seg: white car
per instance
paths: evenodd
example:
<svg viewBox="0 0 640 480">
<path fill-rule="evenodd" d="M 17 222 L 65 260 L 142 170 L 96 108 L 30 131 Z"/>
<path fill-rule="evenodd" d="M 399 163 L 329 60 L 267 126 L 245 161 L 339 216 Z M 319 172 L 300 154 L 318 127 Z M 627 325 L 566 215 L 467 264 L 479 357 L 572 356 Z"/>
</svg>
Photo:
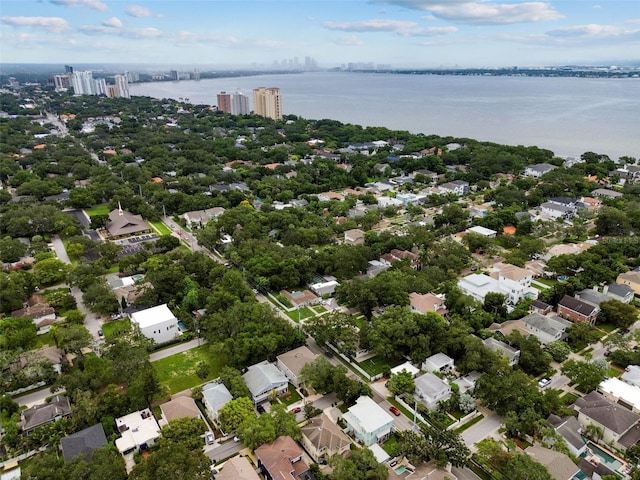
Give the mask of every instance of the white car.
<svg viewBox="0 0 640 480">
<path fill-rule="evenodd" d="M 209 432 L 207 432 L 205 436 L 206 443 L 209 445 L 211 445 L 214 443 L 215 439 L 213 433 Z"/>
<path fill-rule="evenodd" d="M 550 384 L 551 382 L 551 380 L 547 378 L 543 378 L 538 382 L 538 386 L 541 388 L 543 388 Z"/>
</svg>

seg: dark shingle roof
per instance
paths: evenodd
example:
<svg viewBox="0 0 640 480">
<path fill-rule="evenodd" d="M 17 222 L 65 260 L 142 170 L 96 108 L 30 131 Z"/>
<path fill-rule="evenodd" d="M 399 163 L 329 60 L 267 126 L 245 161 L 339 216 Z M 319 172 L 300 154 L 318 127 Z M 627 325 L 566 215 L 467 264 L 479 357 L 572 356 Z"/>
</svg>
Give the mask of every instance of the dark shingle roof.
<svg viewBox="0 0 640 480">
<path fill-rule="evenodd" d="M 597 311 L 598 307 L 589 303 L 588 303 L 567 295 L 565 295 L 559 303 L 558 306 L 563 306 L 580 314 L 587 316 L 593 315 Z"/>
<path fill-rule="evenodd" d="M 85 458 L 89 458 L 92 452 L 107 443 L 106 436 L 102 424 L 97 424 L 61 439 L 61 446 L 65 461 L 69 462 L 76 456 L 82 454 Z"/>
</svg>

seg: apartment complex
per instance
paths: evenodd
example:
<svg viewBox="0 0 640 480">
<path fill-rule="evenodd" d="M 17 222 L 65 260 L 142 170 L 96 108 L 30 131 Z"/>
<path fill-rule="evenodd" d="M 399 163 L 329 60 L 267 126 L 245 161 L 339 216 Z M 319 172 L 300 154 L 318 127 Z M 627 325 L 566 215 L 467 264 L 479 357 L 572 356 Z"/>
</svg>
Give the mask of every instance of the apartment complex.
<svg viewBox="0 0 640 480">
<path fill-rule="evenodd" d="M 232 94 L 224 91 L 217 94 L 217 109 L 223 112 L 237 115 L 250 114 L 249 101 L 249 97 L 246 95 L 238 91 Z"/>
<path fill-rule="evenodd" d="M 271 87 L 260 87 L 253 90 L 254 100 L 254 114 L 276 120 L 282 119 L 282 106 L 280 90 L 279 88 Z"/>
</svg>

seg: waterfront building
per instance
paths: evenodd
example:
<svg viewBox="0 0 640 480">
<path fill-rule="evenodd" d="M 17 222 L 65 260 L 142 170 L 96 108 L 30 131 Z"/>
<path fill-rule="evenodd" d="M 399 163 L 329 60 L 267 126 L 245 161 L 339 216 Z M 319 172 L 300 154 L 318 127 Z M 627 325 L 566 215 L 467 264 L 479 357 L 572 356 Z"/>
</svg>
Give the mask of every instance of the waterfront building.
<svg viewBox="0 0 640 480">
<path fill-rule="evenodd" d="M 280 89 L 275 87 L 260 87 L 253 90 L 254 98 L 254 114 L 276 120 L 282 119 L 282 106 Z"/>
</svg>

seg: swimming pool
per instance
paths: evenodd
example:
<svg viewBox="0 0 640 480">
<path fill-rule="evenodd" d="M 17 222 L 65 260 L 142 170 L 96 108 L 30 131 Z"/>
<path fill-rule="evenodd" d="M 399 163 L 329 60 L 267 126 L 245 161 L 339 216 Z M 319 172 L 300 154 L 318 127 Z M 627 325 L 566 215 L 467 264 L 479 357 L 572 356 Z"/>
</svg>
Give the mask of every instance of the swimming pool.
<svg viewBox="0 0 640 480">
<path fill-rule="evenodd" d="M 602 463 L 610 469 L 614 471 L 618 471 L 623 465 L 620 461 L 601 449 L 597 446 L 591 442 L 587 442 L 587 448 L 595 455 L 600 458 L 601 463 Z"/>
<path fill-rule="evenodd" d="M 394 469 L 397 474 L 401 474 L 405 472 L 406 468 L 404 465 L 401 465 Z"/>
</svg>

